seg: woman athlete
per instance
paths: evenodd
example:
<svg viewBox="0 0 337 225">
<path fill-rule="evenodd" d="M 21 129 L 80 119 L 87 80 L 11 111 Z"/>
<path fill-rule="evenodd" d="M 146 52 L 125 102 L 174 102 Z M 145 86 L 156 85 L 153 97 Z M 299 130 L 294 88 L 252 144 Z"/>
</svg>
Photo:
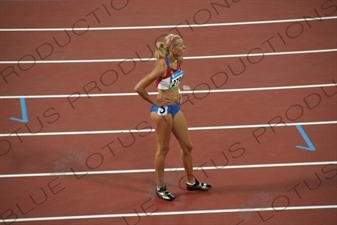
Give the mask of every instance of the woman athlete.
<svg viewBox="0 0 337 225">
<path fill-rule="evenodd" d="M 183 112 L 180 109 L 180 101 L 181 97 L 179 93 L 179 84 L 183 75 L 183 71 L 181 70 L 181 66 L 183 59 L 183 54 L 186 48 L 181 37 L 173 34 L 169 34 L 164 38 L 163 42 L 157 42 L 156 47 L 155 56 L 157 61 L 152 71 L 140 80 L 136 85 L 134 89 L 142 98 L 152 104 L 150 116 L 155 126 L 155 130 L 157 141 L 157 149 L 155 154 L 154 163 L 157 188 L 156 192 L 158 196 L 165 200 L 171 201 L 176 198 L 166 189 L 164 181 L 165 158 L 169 150 L 170 137 L 172 132 L 178 141 L 181 147 L 181 155 L 187 179 L 187 190 L 208 190 L 212 188 L 212 184 L 201 183 L 193 176 L 192 144 Z M 158 91 L 158 95 L 155 99 L 149 95 L 145 89 L 155 81 Z"/>
</svg>

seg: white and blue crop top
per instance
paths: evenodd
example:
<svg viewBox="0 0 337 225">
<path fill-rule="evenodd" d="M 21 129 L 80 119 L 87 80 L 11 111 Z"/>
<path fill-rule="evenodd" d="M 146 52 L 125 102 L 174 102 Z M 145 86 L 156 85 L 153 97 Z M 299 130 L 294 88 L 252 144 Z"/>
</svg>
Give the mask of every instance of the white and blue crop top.
<svg viewBox="0 0 337 225">
<path fill-rule="evenodd" d="M 183 75 L 183 69 L 182 71 L 180 65 L 178 65 L 177 69 L 172 69 L 170 66 L 170 64 L 168 59 L 166 56 L 165 60 L 167 65 L 167 72 L 165 76 L 157 79 L 156 82 L 156 86 L 158 89 L 165 90 L 172 90 L 178 88 Z"/>
</svg>

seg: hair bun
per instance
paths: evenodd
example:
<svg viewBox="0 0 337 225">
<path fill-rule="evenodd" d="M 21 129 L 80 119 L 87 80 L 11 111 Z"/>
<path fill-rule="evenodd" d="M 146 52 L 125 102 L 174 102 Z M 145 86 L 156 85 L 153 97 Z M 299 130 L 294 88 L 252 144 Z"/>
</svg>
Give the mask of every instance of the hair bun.
<svg viewBox="0 0 337 225">
<path fill-rule="evenodd" d="M 163 48 L 164 48 L 164 43 L 162 42 L 157 42 L 156 44 L 156 48 L 159 50 Z"/>
</svg>

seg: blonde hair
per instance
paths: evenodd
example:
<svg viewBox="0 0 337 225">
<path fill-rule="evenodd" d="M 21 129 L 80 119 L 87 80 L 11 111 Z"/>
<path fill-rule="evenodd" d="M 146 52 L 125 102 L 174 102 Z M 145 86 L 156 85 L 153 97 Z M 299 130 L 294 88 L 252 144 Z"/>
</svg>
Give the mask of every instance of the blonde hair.
<svg viewBox="0 0 337 225">
<path fill-rule="evenodd" d="M 164 38 L 163 42 L 157 42 L 156 45 L 156 50 L 154 54 L 155 58 L 158 59 L 165 58 L 169 53 L 169 48 L 170 46 L 174 46 L 176 45 L 178 40 L 182 38 L 179 35 L 169 34 Z"/>
</svg>

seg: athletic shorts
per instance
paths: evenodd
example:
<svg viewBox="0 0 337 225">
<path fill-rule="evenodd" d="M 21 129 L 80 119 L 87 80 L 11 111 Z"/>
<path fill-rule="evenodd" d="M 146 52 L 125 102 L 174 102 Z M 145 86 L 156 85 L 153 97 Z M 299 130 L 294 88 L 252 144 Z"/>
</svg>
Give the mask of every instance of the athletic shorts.
<svg viewBox="0 0 337 225">
<path fill-rule="evenodd" d="M 151 108 L 150 112 L 157 112 L 158 115 L 165 116 L 168 114 L 166 113 L 170 113 L 172 116 L 173 117 L 177 114 L 180 109 L 180 104 L 171 104 L 173 105 L 163 106 L 159 107 L 155 105 L 152 105 Z"/>
</svg>

